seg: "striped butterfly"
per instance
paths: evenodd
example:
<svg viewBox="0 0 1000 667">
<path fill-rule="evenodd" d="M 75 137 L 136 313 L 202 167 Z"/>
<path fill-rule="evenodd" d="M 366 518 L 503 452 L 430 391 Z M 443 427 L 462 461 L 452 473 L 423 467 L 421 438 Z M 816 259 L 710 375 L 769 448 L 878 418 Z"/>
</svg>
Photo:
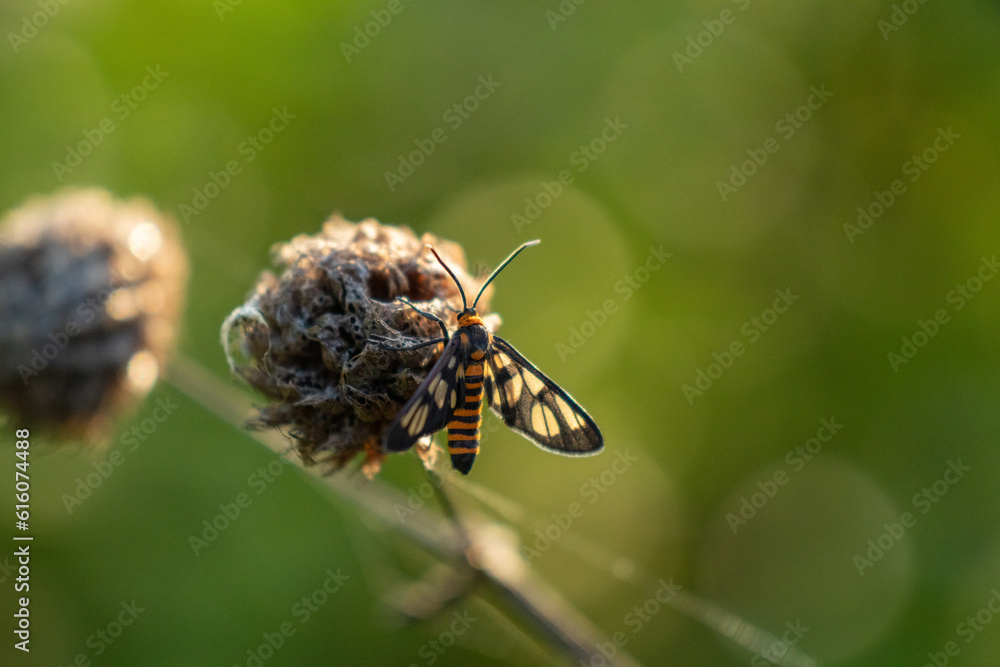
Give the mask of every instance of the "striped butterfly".
<svg viewBox="0 0 1000 667">
<path fill-rule="evenodd" d="M 407 450 L 421 438 L 447 427 L 449 452 L 453 467 L 465 475 L 469 473 L 478 453 L 483 399 L 508 426 L 545 450 L 569 456 L 585 456 L 599 453 L 603 447 L 603 437 L 594 421 L 574 399 L 501 338 L 490 333 L 476 311 L 476 306 L 486 287 L 522 250 L 540 242 L 536 240 L 522 245 L 503 261 L 484 283 L 471 307 L 467 305 L 465 294 L 458 279 L 432 247 L 431 251 L 455 282 L 462 297 L 463 309 L 458 315 L 458 329 L 451 334 L 440 317 L 419 309 L 404 298 L 399 299 L 420 314 L 436 322 L 443 336 L 404 347 L 391 346 L 382 337 L 372 337 L 375 344 L 397 350 L 412 349 L 444 343 L 444 350 L 425 380 L 401 410 L 387 430 L 384 440 L 384 451 L 399 452 Z"/>
</svg>

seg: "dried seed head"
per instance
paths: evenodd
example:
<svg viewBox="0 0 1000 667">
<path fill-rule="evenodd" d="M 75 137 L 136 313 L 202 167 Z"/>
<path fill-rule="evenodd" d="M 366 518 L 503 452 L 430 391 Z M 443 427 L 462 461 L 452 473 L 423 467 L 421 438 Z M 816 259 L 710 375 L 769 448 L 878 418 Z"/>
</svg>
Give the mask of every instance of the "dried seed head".
<svg viewBox="0 0 1000 667">
<path fill-rule="evenodd" d="M 175 226 L 144 199 L 120 201 L 102 189 L 67 190 L 48 197 L 33 199 L 6 217 L 0 230 L 0 402 L 18 424 L 46 430 L 61 438 L 97 442 L 105 435 L 116 413 L 147 393 L 156 381 L 173 346 L 183 300 L 187 263 Z"/>
<path fill-rule="evenodd" d="M 272 401 L 259 410 L 252 427 L 288 427 L 304 463 L 322 461 L 336 470 L 364 451 L 363 471 L 370 476 L 378 472 L 383 458 L 381 438 L 394 416 L 423 380 L 441 352 L 440 345 L 400 352 L 376 346 L 368 339 L 375 334 L 405 344 L 441 336 L 439 326 L 395 298 L 405 295 L 419 308 L 441 317 L 453 329 L 457 324 L 455 309 L 462 306 L 457 286 L 425 246 L 432 244 L 462 283 L 466 294 L 476 294 L 483 283 L 467 274 L 462 247 L 426 234 L 419 240 L 409 228 L 382 225 L 372 218 L 355 224 L 334 215 L 315 236 L 301 235 L 273 248 L 274 263 L 284 268 L 279 278 L 265 271 L 245 304 L 234 311 L 222 326 L 222 341 L 232 370 Z M 490 287 L 479 302 L 483 311 L 489 305 Z M 486 322 L 495 329 L 500 319 L 494 316 Z"/>
</svg>

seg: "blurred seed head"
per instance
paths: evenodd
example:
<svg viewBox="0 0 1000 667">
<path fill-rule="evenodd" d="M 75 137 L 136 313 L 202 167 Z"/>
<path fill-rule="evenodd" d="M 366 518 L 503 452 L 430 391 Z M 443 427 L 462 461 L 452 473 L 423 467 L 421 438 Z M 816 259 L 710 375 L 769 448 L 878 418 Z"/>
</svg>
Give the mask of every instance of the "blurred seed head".
<svg viewBox="0 0 1000 667">
<path fill-rule="evenodd" d="M 51 196 L 34 198 L 6 216 L 0 226 L 0 408 L 8 413 L 15 426 L 43 430 L 58 438 L 97 442 L 103 439 L 116 415 L 145 395 L 155 383 L 173 347 L 184 296 L 187 262 L 174 224 L 143 199 L 118 200 L 102 189 L 66 190 Z"/>
<path fill-rule="evenodd" d="M 222 341 L 231 369 L 270 400 L 250 423 L 252 427 L 287 428 L 305 464 L 322 462 L 335 471 L 363 452 L 362 471 L 370 477 L 377 473 L 383 460 L 382 437 L 394 417 L 424 379 L 441 352 L 441 345 L 406 352 L 382 348 L 368 340 L 374 334 L 403 345 L 441 336 L 439 326 L 395 298 L 405 295 L 420 309 L 439 315 L 452 329 L 458 325 L 454 309 L 462 306 L 459 290 L 425 245 L 433 245 L 461 282 L 467 295 L 476 295 L 483 282 L 467 274 L 464 253 L 459 245 L 426 234 L 418 239 L 409 228 L 384 225 L 371 218 L 354 224 L 334 215 L 317 235 L 301 235 L 272 249 L 273 262 L 282 268 L 281 275 L 264 272 L 245 303 L 229 316 L 222 327 Z M 480 300 L 480 311 L 487 310 L 492 285 Z M 491 315 L 486 324 L 495 329 L 500 319 Z M 429 437 L 421 454 L 429 457 Z"/>
</svg>

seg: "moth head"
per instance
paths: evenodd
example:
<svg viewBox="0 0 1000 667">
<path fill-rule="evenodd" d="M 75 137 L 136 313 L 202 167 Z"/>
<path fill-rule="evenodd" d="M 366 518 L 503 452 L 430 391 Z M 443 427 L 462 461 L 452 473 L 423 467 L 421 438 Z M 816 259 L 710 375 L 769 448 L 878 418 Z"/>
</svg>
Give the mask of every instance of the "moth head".
<svg viewBox="0 0 1000 667">
<path fill-rule="evenodd" d="M 429 245 L 427 246 L 441 265 L 452 278 L 456 285 L 462 298 L 463 304 L 463 308 L 457 316 L 461 327 L 463 322 L 470 322 L 470 318 L 479 318 L 476 309 L 479 300 L 486 288 L 499 273 L 503 269 L 525 248 L 539 244 L 541 240 L 532 240 L 521 245 L 515 250 L 494 270 L 483 284 L 472 305 L 468 305 L 465 294 L 460 282 L 455 275 L 433 247 Z"/>
</svg>

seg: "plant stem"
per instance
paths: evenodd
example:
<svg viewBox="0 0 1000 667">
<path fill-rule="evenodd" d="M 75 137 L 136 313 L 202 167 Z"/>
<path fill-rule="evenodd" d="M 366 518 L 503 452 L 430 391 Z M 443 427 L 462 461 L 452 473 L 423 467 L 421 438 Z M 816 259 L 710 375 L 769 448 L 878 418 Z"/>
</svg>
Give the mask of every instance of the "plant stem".
<svg viewBox="0 0 1000 667">
<path fill-rule="evenodd" d="M 438 558 L 460 568 L 470 568 L 478 573 L 476 579 L 500 594 L 511 610 L 542 636 L 555 648 L 574 660 L 581 660 L 595 664 L 609 664 L 608 659 L 596 649 L 597 645 L 609 639 L 531 568 L 518 551 L 516 533 L 508 527 L 478 515 L 461 518 L 440 483 L 433 485 L 441 491 L 447 517 L 423 511 L 410 515 L 405 522 L 398 521 L 396 509 L 407 506 L 404 494 L 382 483 L 374 481 L 357 484 L 340 475 L 325 475 L 321 466 L 301 467 L 343 499 L 380 518 L 387 525 Z M 235 388 L 208 372 L 195 362 L 178 355 L 170 367 L 167 380 L 181 392 L 219 417 L 281 456 L 288 455 L 288 443 L 275 432 L 244 431 L 243 426 L 248 416 L 244 397 Z M 638 663 L 620 648 L 611 664 L 623 667 L 638 667 Z"/>
</svg>

